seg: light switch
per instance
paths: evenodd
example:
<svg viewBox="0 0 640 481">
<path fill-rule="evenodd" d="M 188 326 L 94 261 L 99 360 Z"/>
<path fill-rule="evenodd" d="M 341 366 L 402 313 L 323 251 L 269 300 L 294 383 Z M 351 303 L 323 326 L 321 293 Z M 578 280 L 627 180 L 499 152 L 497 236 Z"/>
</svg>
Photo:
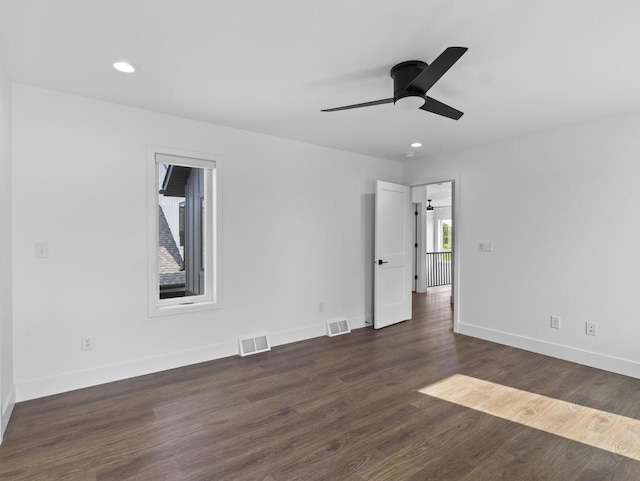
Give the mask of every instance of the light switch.
<svg viewBox="0 0 640 481">
<path fill-rule="evenodd" d="M 486 241 L 482 241 L 478 243 L 478 250 L 481 252 L 491 252 L 493 251 L 493 247 L 492 242 Z"/>
<path fill-rule="evenodd" d="M 37 259 L 48 258 L 49 256 L 49 244 L 45 242 L 39 242 L 35 243 L 35 256 Z"/>
</svg>

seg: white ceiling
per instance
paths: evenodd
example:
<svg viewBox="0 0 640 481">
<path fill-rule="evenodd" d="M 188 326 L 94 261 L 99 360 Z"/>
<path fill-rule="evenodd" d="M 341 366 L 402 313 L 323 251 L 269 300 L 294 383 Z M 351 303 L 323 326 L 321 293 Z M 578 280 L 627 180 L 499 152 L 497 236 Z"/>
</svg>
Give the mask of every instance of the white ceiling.
<svg viewBox="0 0 640 481">
<path fill-rule="evenodd" d="M 426 199 L 431 199 L 431 204 L 434 208 L 441 207 L 452 206 L 452 182 L 443 182 L 445 183 L 432 184 L 426 185 Z"/>
<path fill-rule="evenodd" d="M 434 208 L 447 207 L 452 206 L 452 182 L 442 182 L 444 183 L 431 184 L 412 187 L 412 197 L 414 202 L 423 202 L 427 203 L 427 200 L 431 200 L 431 204 Z"/>
<path fill-rule="evenodd" d="M 640 27 L 640 3 L 636 0 L 548 0 L 526 1 L 500 0 L 326 0 L 313 2 L 297 0 L 2 0 L 0 7 L 0 45 L 4 62 L 12 81 L 384 158 L 402 160 L 411 142 L 420 141 L 425 145 L 416 151 L 418 158 L 611 114 L 640 109 Z M 423 60 L 429 63 L 448 46 L 465 46 L 470 49 L 431 90 L 429 95 L 465 112 L 461 120 L 455 121 L 421 111 L 405 112 L 388 105 L 324 114 L 320 109 L 392 97 L 392 83 L 388 69 L 404 60 Z M 112 62 L 125 58 L 138 66 L 138 73 L 129 76 L 112 70 Z"/>
</svg>

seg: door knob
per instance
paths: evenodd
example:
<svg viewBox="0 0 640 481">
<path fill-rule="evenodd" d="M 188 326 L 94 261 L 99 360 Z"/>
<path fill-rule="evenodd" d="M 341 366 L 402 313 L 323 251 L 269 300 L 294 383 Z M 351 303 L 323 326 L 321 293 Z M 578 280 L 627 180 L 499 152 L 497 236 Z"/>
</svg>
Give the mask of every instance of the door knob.
<svg viewBox="0 0 640 481">
<path fill-rule="evenodd" d="M 378 265 L 380 265 L 384 264 L 389 263 L 388 261 L 384 261 L 380 259 L 379 261 L 378 259 Z"/>
</svg>

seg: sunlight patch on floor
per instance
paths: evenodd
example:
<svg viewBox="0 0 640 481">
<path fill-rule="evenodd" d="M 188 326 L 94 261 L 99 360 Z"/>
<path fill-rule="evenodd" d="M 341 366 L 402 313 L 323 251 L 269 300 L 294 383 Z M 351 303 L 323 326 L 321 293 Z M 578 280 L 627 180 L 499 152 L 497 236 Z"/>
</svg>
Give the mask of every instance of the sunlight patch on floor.
<svg viewBox="0 0 640 481">
<path fill-rule="evenodd" d="M 640 421 L 635 419 L 536 394 L 464 375 L 457 374 L 419 390 L 421 393 L 556 435 L 640 461 Z"/>
</svg>

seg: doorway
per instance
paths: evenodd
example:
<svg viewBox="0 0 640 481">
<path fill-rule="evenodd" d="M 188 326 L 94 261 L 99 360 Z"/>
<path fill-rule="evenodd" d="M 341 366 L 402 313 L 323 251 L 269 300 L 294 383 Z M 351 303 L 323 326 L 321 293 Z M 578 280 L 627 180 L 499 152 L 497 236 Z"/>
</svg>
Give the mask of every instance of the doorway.
<svg viewBox="0 0 640 481">
<path fill-rule="evenodd" d="M 442 255 L 439 268 L 448 267 L 447 290 L 446 297 L 453 308 L 453 331 L 458 332 L 460 313 L 459 295 L 460 289 L 459 274 L 460 257 L 457 215 L 459 204 L 459 192 L 456 179 L 448 178 L 440 179 L 436 178 L 421 182 L 414 182 L 406 185 L 377 180 L 376 185 L 375 205 L 374 262 L 374 327 L 378 329 L 411 318 L 412 292 L 427 294 L 427 276 L 430 271 L 427 265 L 427 219 L 437 207 L 443 210 L 434 221 L 430 244 L 446 249 L 438 251 Z M 447 191 L 442 202 L 434 202 L 438 189 Z M 439 286 L 430 289 L 443 289 L 441 281 Z"/>
<path fill-rule="evenodd" d="M 415 222 L 414 233 L 415 242 L 414 257 L 414 293 L 423 294 L 432 291 L 442 297 L 443 291 L 448 289 L 450 303 L 455 305 L 458 301 L 459 286 L 458 277 L 459 254 L 457 233 L 459 227 L 456 222 L 456 179 L 434 179 L 433 181 L 423 182 L 412 185 L 412 200 L 414 207 Z M 454 312 L 454 331 L 457 331 L 457 326 L 459 315 L 458 304 Z"/>
</svg>

